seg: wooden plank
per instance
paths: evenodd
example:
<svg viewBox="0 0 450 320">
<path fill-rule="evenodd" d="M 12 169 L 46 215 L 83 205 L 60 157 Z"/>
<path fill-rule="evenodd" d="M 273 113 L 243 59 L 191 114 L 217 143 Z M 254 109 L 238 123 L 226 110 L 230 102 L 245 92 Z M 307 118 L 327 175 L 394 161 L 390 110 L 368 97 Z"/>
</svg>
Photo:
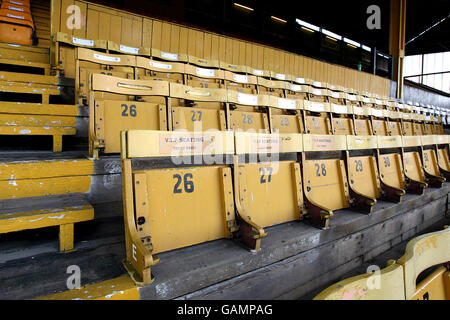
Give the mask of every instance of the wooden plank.
<svg viewBox="0 0 450 320">
<path fill-rule="evenodd" d="M 0 92 L 19 93 L 39 94 L 44 95 L 57 95 L 61 94 L 59 89 L 47 88 L 36 88 L 28 87 L 14 86 L 0 85 Z"/>
<path fill-rule="evenodd" d="M 41 115 L 31 115 L 9 114 L 0 114 L 0 126 L 19 126 L 46 127 L 76 127 L 76 118 L 74 117 L 61 116 Z"/>
<path fill-rule="evenodd" d="M 21 114 L 47 115 L 72 116 L 80 116 L 78 107 L 74 105 L 45 104 L 32 103 L 14 102 L 0 102 L 0 113 Z"/>
<path fill-rule="evenodd" d="M 57 85 L 59 81 L 60 80 L 56 77 L 54 76 L 50 76 L 31 74 L 16 72 L 14 72 L 0 71 L 0 80 L 3 81 L 11 81 L 29 83 L 36 83 L 53 85 Z"/>
<path fill-rule="evenodd" d="M 44 178 L 16 180 L 8 180 L 0 181 L 0 200 L 7 199 L 12 199 L 53 195 L 71 193 L 85 193 L 89 191 L 91 180 L 91 176 L 65 176 L 67 177 Z"/>
<path fill-rule="evenodd" d="M 10 232 L 54 226 L 65 224 L 71 224 L 84 221 L 92 220 L 94 217 L 94 211 L 91 205 L 88 204 L 80 207 L 67 207 L 55 209 L 47 209 L 37 210 L 7 214 L 0 214 L 0 233 L 6 233 Z"/>
</svg>

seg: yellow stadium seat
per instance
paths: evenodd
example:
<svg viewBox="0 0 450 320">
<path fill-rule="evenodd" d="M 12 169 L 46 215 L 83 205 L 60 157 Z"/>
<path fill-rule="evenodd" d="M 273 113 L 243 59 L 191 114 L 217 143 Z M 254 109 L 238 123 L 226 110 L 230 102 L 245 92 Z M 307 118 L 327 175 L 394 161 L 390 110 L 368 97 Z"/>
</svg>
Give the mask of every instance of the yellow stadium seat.
<svg viewBox="0 0 450 320">
<path fill-rule="evenodd" d="M 280 97 L 270 96 L 269 98 L 270 110 L 269 108 L 270 120 L 270 127 L 272 133 L 303 133 L 304 129 L 302 113 L 304 102 L 304 100 L 292 99 L 278 98 Z"/>
<path fill-rule="evenodd" d="M 124 264 L 134 281 L 141 285 L 151 283 L 154 279 L 149 268 L 159 262 L 158 253 L 223 238 L 230 238 L 238 229 L 235 216 L 231 170 L 227 165 L 221 164 L 199 165 L 193 166 L 181 161 L 179 166 L 176 161 L 170 161 L 171 167 L 158 168 L 157 159 L 181 159 L 192 156 L 202 156 L 202 163 L 206 162 L 205 156 L 215 157 L 223 163 L 223 155 L 231 156 L 234 152 L 233 134 L 229 132 L 212 131 L 206 133 L 150 131 L 146 130 L 122 131 L 121 138 L 121 147 L 126 251 L 127 255 Z M 135 169 L 135 160 L 141 164 Z"/>
<path fill-rule="evenodd" d="M 253 94 L 257 94 L 257 77 L 252 75 L 234 73 L 229 71 L 224 71 L 224 80 L 226 89 L 235 90 L 242 93 Z"/>
<path fill-rule="evenodd" d="M 137 55 L 136 60 L 136 73 L 135 78 L 139 80 L 160 80 L 179 83 L 184 83 L 184 69 L 185 65 L 183 63 L 171 62 L 166 62 L 158 61 L 143 57 Z"/>
<path fill-rule="evenodd" d="M 389 152 L 389 150 L 402 148 L 402 143 L 401 136 L 378 136 L 378 142 L 377 159 L 381 183 L 382 197 L 387 200 L 395 202 L 400 202 L 405 193 L 406 185 L 403 168 L 401 156 L 399 152 Z M 386 153 L 383 149 L 388 149 Z"/>
<path fill-rule="evenodd" d="M 120 152 L 120 131 L 125 130 L 137 129 L 144 130 L 167 130 L 167 98 L 169 95 L 169 82 L 163 81 L 139 80 L 129 80 L 95 73 L 91 75 L 91 82 L 89 105 L 89 139 L 90 153 L 94 158 L 98 158 L 99 149 L 104 149 L 104 153 L 116 153 Z M 138 101 L 145 98 L 151 101 Z M 112 95 L 116 99 L 111 99 Z"/>
<path fill-rule="evenodd" d="M 227 129 L 238 131 L 250 131 L 262 133 L 269 133 L 270 131 L 268 114 L 268 110 L 270 104 L 268 95 L 253 95 L 241 93 L 233 90 L 228 90 L 227 93 L 228 96 L 226 109 L 228 122 Z"/>
<path fill-rule="evenodd" d="M 351 104 L 347 105 L 344 94 L 338 92 L 328 91 L 329 93 L 328 100 L 330 104 L 331 120 L 332 132 L 336 135 L 355 135 L 353 124 L 353 108 Z"/>
<path fill-rule="evenodd" d="M 225 87 L 223 83 L 224 75 L 224 70 L 217 69 L 211 68 L 207 68 L 199 67 L 194 65 L 186 64 L 185 67 L 185 77 L 184 84 L 194 87 L 205 88 L 223 88 Z"/>
<path fill-rule="evenodd" d="M 274 80 L 267 79 L 263 77 L 257 77 L 258 90 L 258 94 L 271 95 L 278 97 L 285 97 L 285 90 L 288 84 L 284 81 Z"/>
<path fill-rule="evenodd" d="M 136 65 L 136 57 L 129 55 L 114 55 L 96 51 L 85 48 L 79 47 L 76 50 L 76 68 L 75 91 L 76 101 L 81 104 L 87 104 L 87 100 L 89 97 L 89 82 L 92 74 L 101 74 L 128 79 L 134 79 L 134 68 Z M 114 95 L 108 97 L 114 99 Z"/>
<path fill-rule="evenodd" d="M 421 195 L 424 191 L 427 186 L 425 175 L 420 155 L 420 150 L 421 145 L 421 141 L 420 137 L 416 136 L 402 136 L 402 143 L 403 147 L 402 150 L 402 154 L 406 184 L 406 189 L 408 192 Z"/>
<path fill-rule="evenodd" d="M 304 213 L 301 174 L 299 164 L 294 160 L 279 161 L 277 156 L 275 161 L 271 159 L 275 154 L 300 152 L 302 148 L 302 136 L 298 134 L 271 134 L 235 132 L 236 154 L 234 161 L 234 176 L 235 200 L 237 212 L 240 219 L 247 219 L 259 227 L 254 227 L 251 233 L 245 228 L 240 229 L 240 240 L 252 249 L 256 251 L 260 249 L 260 238 L 266 234 L 262 228 L 285 222 L 302 219 Z M 257 155 L 267 156 L 271 153 L 271 158 L 261 161 L 249 163 L 239 160 L 239 156 Z"/>
<path fill-rule="evenodd" d="M 204 131 L 213 129 L 216 130 L 226 130 L 225 104 L 227 100 L 227 92 L 225 89 L 192 87 L 176 83 L 170 83 L 170 91 L 171 119 L 172 130 Z"/>
<path fill-rule="evenodd" d="M 346 149 L 346 137 L 337 135 L 313 135 L 305 134 L 303 137 L 303 144 L 304 150 L 302 156 L 303 185 L 305 196 L 305 202 L 308 212 L 308 216 L 314 226 L 324 229 L 328 228 L 329 224 L 329 220 L 333 215 L 333 211 L 349 207 L 351 201 L 348 186 L 347 178 L 344 161 L 339 158 L 323 159 L 309 158 L 308 152 L 333 151 Z M 331 197 L 326 195 L 334 195 Z"/>
<path fill-rule="evenodd" d="M 352 197 L 352 201 L 350 202 L 351 208 L 353 208 L 360 212 L 371 213 L 373 208 L 381 194 L 381 189 L 379 176 L 376 161 L 376 157 L 372 154 L 377 148 L 377 138 L 374 136 L 353 136 L 347 135 L 347 146 L 346 157 L 350 196 Z M 351 154 L 358 149 L 360 154 L 355 155 Z M 367 150 L 368 152 L 363 155 L 361 154 L 361 150 Z"/>
</svg>

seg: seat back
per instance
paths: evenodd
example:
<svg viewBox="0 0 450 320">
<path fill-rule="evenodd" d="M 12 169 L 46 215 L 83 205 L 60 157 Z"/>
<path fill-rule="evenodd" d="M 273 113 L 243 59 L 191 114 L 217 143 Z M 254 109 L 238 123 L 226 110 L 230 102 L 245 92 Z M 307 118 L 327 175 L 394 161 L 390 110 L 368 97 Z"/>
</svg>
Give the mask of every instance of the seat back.
<svg viewBox="0 0 450 320">
<path fill-rule="evenodd" d="M 173 130 L 204 131 L 213 129 L 216 130 L 226 130 L 225 104 L 227 100 L 227 90 L 214 88 L 205 88 L 193 87 L 175 83 L 170 83 L 171 105 L 171 110 L 172 126 Z"/>
<path fill-rule="evenodd" d="M 421 141 L 419 136 L 402 136 L 402 143 L 403 146 L 402 151 L 402 155 L 404 168 L 404 172 L 406 180 L 407 190 L 417 194 L 423 194 L 424 190 L 427 186 L 426 179 L 424 171 L 422 164 L 420 153 Z"/>
<path fill-rule="evenodd" d="M 370 117 L 371 115 L 371 109 L 361 105 L 356 95 L 347 93 L 345 97 L 346 104 L 352 108 L 353 114 L 353 124 L 355 135 L 363 136 L 366 135 L 373 135 L 372 124 Z"/>
<path fill-rule="evenodd" d="M 398 149 L 402 147 L 402 143 L 401 136 L 378 136 L 378 147 L 377 158 L 383 197 L 391 201 L 397 202 L 401 201 L 401 197 L 406 193 L 406 187 L 404 174 L 401 156 L 399 152 L 382 153 L 383 149 Z"/>
<path fill-rule="evenodd" d="M 376 162 L 376 157 L 372 155 L 359 155 L 353 156 L 350 152 L 358 150 L 377 150 L 377 138 L 374 136 L 353 136 L 349 135 L 346 137 L 347 141 L 347 168 L 350 191 L 354 200 L 351 205 L 357 207 L 359 210 L 371 213 L 372 206 L 376 203 L 376 199 L 380 198 L 381 194 L 380 192 L 381 188 L 378 170 Z"/>
<path fill-rule="evenodd" d="M 405 299 L 417 299 L 416 292 L 418 288 L 416 285 L 416 281 L 421 272 L 433 266 L 450 262 L 450 227 L 443 230 L 426 234 L 417 237 L 408 242 L 405 253 L 401 258 L 397 260 L 397 264 L 401 265 L 403 269 L 405 288 Z"/>
<path fill-rule="evenodd" d="M 287 82 L 283 81 L 266 79 L 267 78 L 261 77 L 257 77 L 258 90 L 258 94 L 271 95 L 278 97 L 285 97 L 285 90 L 287 86 Z"/>
<path fill-rule="evenodd" d="M 303 198 L 300 166 L 295 160 L 283 161 L 275 160 L 264 162 L 249 163 L 241 162 L 235 163 L 235 173 L 238 192 L 242 210 L 256 223 L 262 227 L 266 227 L 285 222 L 300 219 L 302 214 Z M 242 132 L 235 132 L 235 138 L 237 155 L 293 153 L 302 152 L 302 136 L 298 134 L 269 134 Z"/>
<path fill-rule="evenodd" d="M 235 90 L 242 93 L 253 94 L 257 94 L 257 77 L 252 75 L 241 74 L 235 73 L 228 71 L 224 71 L 224 77 L 225 85 L 226 89 L 231 90 Z"/>
<path fill-rule="evenodd" d="M 304 100 L 294 99 L 278 98 L 280 97 L 270 96 L 269 98 L 270 110 L 269 108 L 270 118 L 270 127 L 272 133 L 303 133 L 304 129 L 302 113 L 304 102 Z"/>
<path fill-rule="evenodd" d="M 137 80 L 129 80 L 95 73 L 91 75 L 91 96 L 89 102 L 89 125 L 90 147 L 91 153 L 98 157 L 98 149 L 103 148 L 105 153 L 113 153 L 120 152 L 120 131 L 125 130 L 137 129 L 144 130 L 167 130 L 167 106 L 166 101 L 169 94 L 169 83 L 165 81 Z M 155 102 L 149 102 L 135 101 L 141 97 L 150 97 L 155 97 Z M 108 98 L 111 94 L 119 96 L 120 100 L 117 98 L 113 99 Z"/>
<path fill-rule="evenodd" d="M 332 131 L 330 119 L 330 109 L 331 111 L 330 103 L 326 102 L 306 101 L 304 103 L 304 116 L 303 114 L 305 125 L 305 133 L 312 134 L 332 134 Z"/>
<path fill-rule="evenodd" d="M 194 87 L 207 88 L 224 88 L 223 80 L 224 78 L 224 70 L 209 68 L 200 67 L 186 63 L 185 68 L 185 77 L 184 84 Z"/>
<path fill-rule="evenodd" d="M 232 90 L 227 90 L 228 99 L 227 100 L 227 128 L 231 130 L 242 131 L 250 131 L 262 133 L 269 133 L 270 129 L 269 124 L 268 109 L 270 105 L 269 96 L 260 94 L 256 95 L 245 94 Z"/>
<path fill-rule="evenodd" d="M 327 100 L 330 102 L 330 113 L 332 130 L 333 134 L 338 135 L 354 135 L 353 118 L 353 108 L 351 104 L 347 105 L 343 93 L 328 91 L 330 95 Z"/>
<path fill-rule="evenodd" d="M 159 261 L 155 254 L 212 240 L 230 237 L 235 225 L 235 216 L 231 175 L 231 169 L 223 164 L 204 165 L 200 164 L 194 166 L 180 162 L 181 157 L 201 156 L 201 163 L 205 162 L 204 156 L 230 155 L 234 154 L 233 134 L 229 132 L 209 132 L 197 133 L 133 130 L 121 132 L 121 146 L 125 231 L 127 257 L 125 265 L 137 273 L 141 282 L 145 284 L 153 281 L 149 268 Z M 160 160 L 163 165 L 158 165 Z"/>
<path fill-rule="evenodd" d="M 318 135 L 303 134 L 303 143 L 304 151 L 302 155 L 303 184 L 305 196 L 305 201 L 308 209 L 308 213 L 311 218 L 314 225 L 321 228 L 328 228 L 328 220 L 333 214 L 333 210 L 336 210 L 349 207 L 349 199 L 350 199 L 344 161 L 339 158 L 324 159 L 310 158 L 306 156 L 305 152 L 322 152 L 346 150 L 346 136 Z M 335 195 L 333 197 L 327 196 L 331 194 Z"/>
<path fill-rule="evenodd" d="M 75 87 L 76 101 L 82 103 L 89 98 L 89 81 L 91 78 L 91 74 L 101 74 L 128 79 L 134 79 L 134 68 L 136 64 L 136 57 L 131 55 L 109 54 L 85 48 L 79 47 L 76 50 L 76 68 Z M 108 98 L 112 99 L 116 98 L 121 99 L 121 96 L 109 95 Z"/>
<path fill-rule="evenodd" d="M 171 62 L 166 62 L 154 60 L 145 57 L 137 56 L 136 59 L 136 73 L 135 78 L 139 80 L 162 80 L 166 81 L 179 83 L 183 83 L 184 79 L 184 69 L 185 65 L 183 63 Z"/>
</svg>

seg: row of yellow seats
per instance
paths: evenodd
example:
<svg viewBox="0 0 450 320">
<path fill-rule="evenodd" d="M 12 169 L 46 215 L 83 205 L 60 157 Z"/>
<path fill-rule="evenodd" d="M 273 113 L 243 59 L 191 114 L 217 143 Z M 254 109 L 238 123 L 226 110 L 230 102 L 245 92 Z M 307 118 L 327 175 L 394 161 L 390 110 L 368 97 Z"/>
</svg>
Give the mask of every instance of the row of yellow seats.
<svg viewBox="0 0 450 320">
<path fill-rule="evenodd" d="M 450 229 L 446 226 L 443 230 L 419 236 L 408 242 L 404 255 L 397 260 L 389 260 L 386 267 L 380 270 L 373 269 L 366 274 L 355 276 L 338 282 L 319 293 L 314 299 L 319 300 L 450 300 L 450 273 L 448 265 L 450 258 Z M 432 267 L 436 268 L 431 274 L 419 283 L 416 281 L 422 272 Z"/>
<path fill-rule="evenodd" d="M 325 88 L 336 91 L 340 91 L 353 94 L 361 95 L 373 98 L 388 100 L 390 97 L 376 95 L 363 91 L 357 91 L 350 88 L 345 88 L 341 86 L 337 86 L 324 82 L 316 81 L 287 74 L 283 74 L 268 70 L 260 70 L 247 66 L 230 64 L 222 61 L 203 59 L 188 55 L 164 52 L 154 48 L 137 48 L 118 44 L 110 40 L 100 40 L 84 39 L 66 34 L 61 32 L 58 32 L 53 35 L 53 40 L 57 46 L 61 44 L 73 46 L 79 48 L 83 48 L 96 49 L 108 52 L 113 52 L 122 55 L 136 56 L 135 66 L 139 64 L 138 57 L 150 57 L 155 60 L 155 65 L 159 60 L 165 61 L 187 63 L 201 67 L 220 69 L 233 72 L 234 73 L 251 75 L 259 77 L 271 78 L 275 80 L 279 80 L 306 85 L 312 85 L 316 87 Z"/>
<path fill-rule="evenodd" d="M 119 152 L 119 134 L 121 130 L 137 129 L 148 130 L 173 130 L 204 131 L 212 129 L 217 130 L 249 130 L 268 133 L 299 133 L 349 135 L 422 135 L 443 134 L 443 126 L 438 123 L 424 120 L 418 117 L 398 118 L 400 113 L 386 110 L 381 110 L 373 108 L 297 99 L 282 98 L 263 94 L 247 94 L 234 90 L 192 87 L 177 83 L 158 80 L 133 80 L 96 73 L 92 73 L 89 83 L 90 129 L 90 146 L 91 154 L 98 158 L 98 150 L 103 148 L 105 153 Z"/>
<path fill-rule="evenodd" d="M 153 281 L 150 270 L 159 260 L 155 254 L 208 241 L 225 238 L 234 238 L 256 252 L 261 246 L 261 239 L 268 234 L 263 228 L 290 221 L 301 220 L 305 217 L 316 227 L 327 228 L 335 210 L 350 208 L 359 212 L 370 213 L 379 198 L 399 202 L 406 191 L 422 194 L 429 182 L 436 182 L 435 187 L 441 187 L 445 179 L 441 174 L 449 174 L 448 136 L 396 137 L 306 135 L 296 134 L 271 134 L 223 131 L 198 132 L 178 132 L 139 130 L 121 132 L 121 147 L 126 245 L 127 256 L 125 266 L 139 284 Z M 433 176 L 430 170 L 437 170 Z M 343 160 L 341 151 L 346 153 Z"/>
</svg>

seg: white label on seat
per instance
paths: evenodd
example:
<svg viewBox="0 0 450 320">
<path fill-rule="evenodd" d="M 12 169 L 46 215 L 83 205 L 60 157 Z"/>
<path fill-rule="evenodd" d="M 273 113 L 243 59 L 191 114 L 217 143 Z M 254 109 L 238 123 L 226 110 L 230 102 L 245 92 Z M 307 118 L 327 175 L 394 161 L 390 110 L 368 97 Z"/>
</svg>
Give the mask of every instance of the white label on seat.
<svg viewBox="0 0 450 320">
<path fill-rule="evenodd" d="M 403 115 L 403 118 L 405 118 L 409 119 L 410 117 L 410 115 L 405 113 L 401 114 Z"/>
<path fill-rule="evenodd" d="M 364 103 L 370 103 L 370 99 L 366 97 L 363 97 L 362 99 Z"/>
<path fill-rule="evenodd" d="M 372 115 L 376 116 L 377 117 L 383 117 L 383 111 L 378 109 L 372 109 Z"/>
<path fill-rule="evenodd" d="M 314 83 L 313 81 L 313 85 L 318 87 L 322 87 L 322 83 L 320 82 L 315 81 Z"/>
<path fill-rule="evenodd" d="M 303 83 L 305 83 L 305 79 L 303 78 L 296 78 L 296 82 L 299 83 L 305 84 Z"/>
<path fill-rule="evenodd" d="M 291 99 L 278 98 L 278 107 L 284 109 L 296 109 L 296 101 Z"/>
<path fill-rule="evenodd" d="M 233 78 L 235 82 L 244 83 L 248 83 L 248 77 L 245 75 L 241 75 L 235 74 L 234 73 Z"/>
<path fill-rule="evenodd" d="M 155 68 L 170 70 L 172 69 L 172 65 L 168 64 L 161 63 L 153 61 L 149 61 L 149 65 L 154 67 Z"/>
<path fill-rule="evenodd" d="M 261 70 L 254 69 L 253 72 L 255 75 L 261 76 L 265 73 Z"/>
<path fill-rule="evenodd" d="M 18 8 L 10 6 L 9 7 L 10 11 L 11 10 L 23 12 L 24 11 L 23 8 Z"/>
<path fill-rule="evenodd" d="M 79 39 L 81 38 L 72 37 L 72 42 L 79 45 L 90 46 L 94 46 L 94 42 L 93 40 Z"/>
<path fill-rule="evenodd" d="M 161 52 L 161 57 L 172 60 L 178 60 L 178 54 L 174 53 Z"/>
<path fill-rule="evenodd" d="M 8 13 L 7 16 L 8 17 L 13 18 L 20 19 L 24 20 L 24 17 L 22 16 L 18 16 L 12 15 Z"/>
<path fill-rule="evenodd" d="M 340 94 L 337 92 L 332 92 L 331 95 L 333 98 L 338 98 L 336 99 L 340 98 Z"/>
<path fill-rule="evenodd" d="M 314 89 L 313 91 L 312 89 L 312 93 L 315 95 L 322 95 L 322 90 L 318 89 Z"/>
<path fill-rule="evenodd" d="M 335 104 L 332 104 L 333 108 L 333 111 L 336 113 L 347 113 L 348 109 L 347 110 L 347 106 Z"/>
<path fill-rule="evenodd" d="M 297 92 L 302 91 L 302 86 L 300 85 L 291 85 L 290 88 L 291 91 L 293 91 Z"/>
<path fill-rule="evenodd" d="M 378 99 L 375 99 L 375 103 L 379 105 L 382 105 L 382 101 Z"/>
<path fill-rule="evenodd" d="M 138 54 L 139 50 L 139 48 L 124 46 L 125 45 L 120 45 L 120 51 L 133 54 Z"/>
<path fill-rule="evenodd" d="M 349 94 L 348 93 L 347 98 L 352 101 L 356 101 L 356 96 L 351 94 Z"/>
<path fill-rule="evenodd" d="M 121 61 L 120 57 L 111 57 L 102 55 L 95 53 L 94 54 L 94 58 L 105 61 L 115 62 L 119 62 Z"/>
<path fill-rule="evenodd" d="M 210 77 L 214 77 L 215 74 L 214 69 L 206 69 L 197 67 L 196 70 L 196 74 L 202 76 Z"/>
<path fill-rule="evenodd" d="M 243 104 L 250 105 L 258 105 L 258 96 L 254 95 L 246 94 L 242 93 L 238 93 L 238 102 Z"/>
<path fill-rule="evenodd" d="M 425 120 L 429 121 L 431 118 L 430 116 L 425 116 Z"/>
<path fill-rule="evenodd" d="M 284 74 L 275 74 L 275 77 L 280 80 L 285 80 L 286 79 L 286 75 Z"/>
<path fill-rule="evenodd" d="M 323 103 L 314 102 L 310 102 L 310 110 L 312 111 L 319 112 L 323 112 L 325 109 L 325 107 Z"/>
<path fill-rule="evenodd" d="M 10 0 L 10 3 L 12 4 L 21 5 L 25 5 L 23 3 L 12 1 L 14 0 Z"/>
</svg>

